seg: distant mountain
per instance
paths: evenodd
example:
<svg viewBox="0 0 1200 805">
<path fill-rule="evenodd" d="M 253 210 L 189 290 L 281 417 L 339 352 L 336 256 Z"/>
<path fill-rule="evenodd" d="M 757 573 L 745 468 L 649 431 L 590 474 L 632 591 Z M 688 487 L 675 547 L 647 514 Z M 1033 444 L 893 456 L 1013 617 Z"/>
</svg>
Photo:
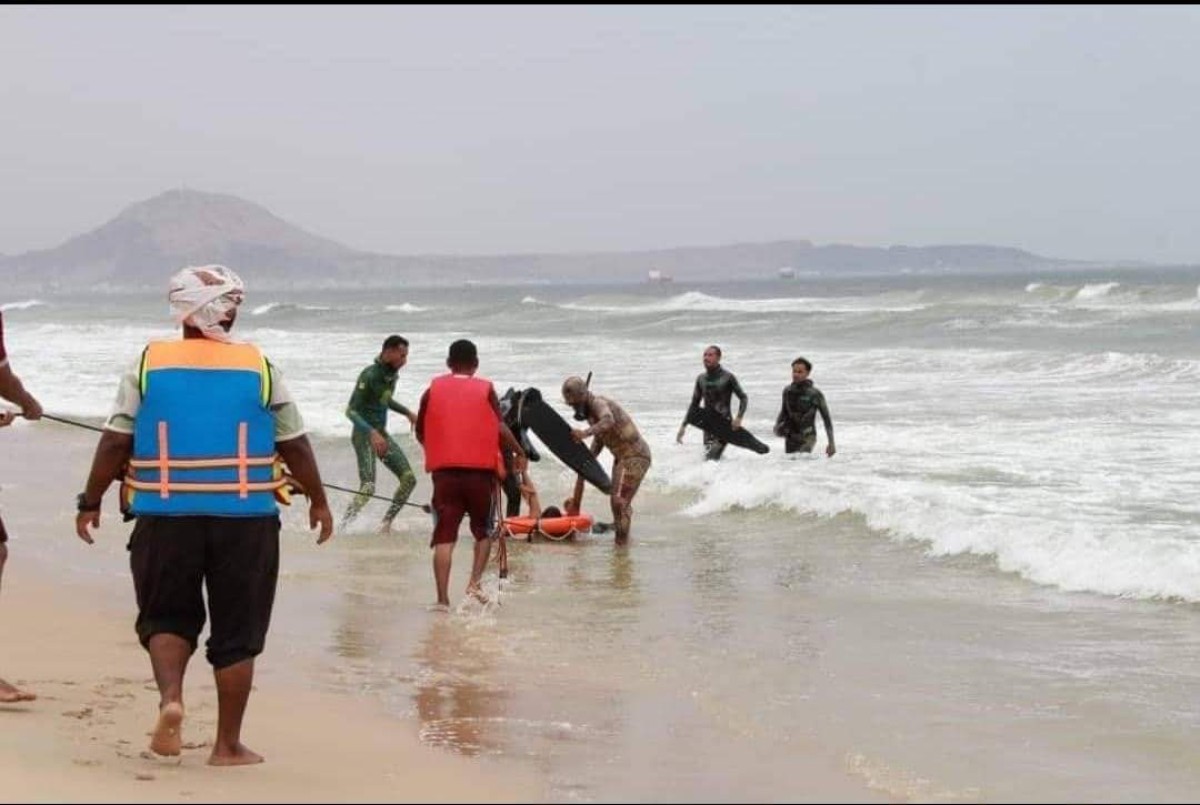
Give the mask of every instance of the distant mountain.
<svg viewBox="0 0 1200 805">
<path fill-rule="evenodd" d="M 149 287 L 162 283 L 167 274 L 184 265 L 219 263 L 229 266 L 260 287 L 394 286 L 399 283 L 434 284 L 477 282 L 642 280 L 652 272 L 682 280 L 709 280 L 776 276 L 781 267 L 795 272 L 864 273 L 991 271 L 1031 269 L 1069 264 L 1013 248 L 979 245 L 865 247 L 846 245 L 817 246 L 806 240 L 621 252 L 479 256 L 391 256 L 363 252 L 307 232 L 280 219 L 261 206 L 230 195 L 174 189 L 132 205 L 98 229 L 75 237 L 55 248 L 0 257 L 0 267 L 8 286 L 28 286 L 50 290 L 67 286 L 115 289 Z"/>
</svg>

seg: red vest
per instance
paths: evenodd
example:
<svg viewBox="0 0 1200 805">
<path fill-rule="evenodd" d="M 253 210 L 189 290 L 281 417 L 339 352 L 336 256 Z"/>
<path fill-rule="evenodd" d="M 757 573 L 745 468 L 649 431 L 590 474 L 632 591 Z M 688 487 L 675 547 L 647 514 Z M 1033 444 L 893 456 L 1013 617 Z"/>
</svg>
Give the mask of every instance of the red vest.
<svg viewBox="0 0 1200 805">
<path fill-rule="evenodd" d="M 496 470 L 500 419 L 490 402 L 493 389 L 491 382 L 482 378 L 449 374 L 437 377 L 430 383 L 424 418 L 424 438 L 425 468 L 427 472 L 452 468 Z"/>
</svg>

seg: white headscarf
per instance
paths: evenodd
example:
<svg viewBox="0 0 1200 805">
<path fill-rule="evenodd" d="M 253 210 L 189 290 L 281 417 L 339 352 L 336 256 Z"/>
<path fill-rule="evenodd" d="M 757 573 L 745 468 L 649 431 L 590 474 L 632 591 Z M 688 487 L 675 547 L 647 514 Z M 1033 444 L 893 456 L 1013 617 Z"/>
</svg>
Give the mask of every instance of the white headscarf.
<svg viewBox="0 0 1200 805">
<path fill-rule="evenodd" d="M 224 342 L 231 341 L 229 334 L 221 325 L 242 302 L 244 297 L 244 286 L 242 280 L 235 272 L 221 265 L 182 268 L 171 279 L 168 299 L 172 314 L 178 322 L 194 327 L 202 332 L 206 338 Z"/>
</svg>

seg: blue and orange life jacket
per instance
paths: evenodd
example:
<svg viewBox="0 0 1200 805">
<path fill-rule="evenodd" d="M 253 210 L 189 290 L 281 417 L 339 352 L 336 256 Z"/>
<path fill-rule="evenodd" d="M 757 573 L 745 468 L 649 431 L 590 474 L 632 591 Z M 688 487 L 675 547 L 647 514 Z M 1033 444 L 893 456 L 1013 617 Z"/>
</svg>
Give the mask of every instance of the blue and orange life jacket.
<svg viewBox="0 0 1200 805">
<path fill-rule="evenodd" d="M 278 514 L 276 498 L 286 483 L 275 447 L 274 419 L 269 408 L 271 381 L 267 362 L 255 345 L 223 343 L 208 339 L 194 338 L 150 343 L 144 350 L 139 373 L 141 404 L 135 419 L 133 450 L 125 483 L 130 492 L 129 508 L 133 515 L 209 515 L 235 517 Z"/>
<path fill-rule="evenodd" d="M 435 378 L 431 383 L 428 392 L 424 425 L 425 468 L 427 472 L 451 468 L 496 470 L 499 460 L 499 417 L 490 401 L 493 391 L 491 381 L 471 376 L 449 374 Z"/>
</svg>

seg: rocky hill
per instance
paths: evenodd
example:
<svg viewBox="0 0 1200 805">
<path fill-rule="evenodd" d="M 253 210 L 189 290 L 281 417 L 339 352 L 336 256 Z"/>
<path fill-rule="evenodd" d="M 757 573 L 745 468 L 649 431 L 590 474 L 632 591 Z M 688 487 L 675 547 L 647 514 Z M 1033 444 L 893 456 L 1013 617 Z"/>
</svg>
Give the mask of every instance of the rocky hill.
<svg viewBox="0 0 1200 805">
<path fill-rule="evenodd" d="M 363 252 L 294 227 L 259 205 L 233 196 L 188 190 L 173 190 L 131 205 L 103 226 L 72 238 L 56 248 L 0 257 L 0 269 L 9 287 L 54 288 L 85 286 L 98 289 L 136 288 L 161 282 L 165 272 L 190 264 L 219 263 L 232 267 L 261 286 L 286 285 L 290 287 L 391 286 L 399 282 L 429 284 L 555 280 L 568 281 L 638 281 L 653 272 L 679 280 L 713 280 L 777 276 L 777 271 L 856 273 L 992 271 L 1032 269 L 1065 263 L 1013 248 L 979 245 L 863 247 L 848 245 L 815 245 L 807 239 L 628 252 L 475 256 L 393 256 Z"/>
</svg>

